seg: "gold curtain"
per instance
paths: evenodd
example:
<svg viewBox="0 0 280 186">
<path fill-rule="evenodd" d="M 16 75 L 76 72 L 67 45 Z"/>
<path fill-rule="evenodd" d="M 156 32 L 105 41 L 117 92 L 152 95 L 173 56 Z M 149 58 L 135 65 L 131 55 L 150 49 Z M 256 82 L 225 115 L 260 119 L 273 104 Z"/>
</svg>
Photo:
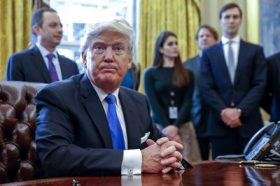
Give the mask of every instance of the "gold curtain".
<svg viewBox="0 0 280 186">
<path fill-rule="evenodd" d="M 248 41 L 258 44 L 259 42 L 259 32 L 260 34 L 259 27 L 259 21 L 260 23 L 259 14 L 259 1 L 246 1 L 246 5 L 247 21 L 246 19 L 247 25 L 247 37 Z"/>
<path fill-rule="evenodd" d="M 195 55 L 198 51 L 197 46 L 195 39 L 196 31 L 200 24 L 200 19 L 199 0 L 141 0 L 140 3 L 139 23 L 137 48 L 136 61 L 140 63 L 142 69 L 146 68 L 152 64 L 154 44 L 157 36 L 160 32 L 166 30 L 174 32 L 178 37 L 179 47 L 182 59 L 183 60 Z"/>
<path fill-rule="evenodd" d="M 29 38 L 30 34 L 30 26 L 32 10 L 32 0 L 0 0 L 0 18 L 1 22 L 0 27 L 0 80 L 3 79 L 6 67 L 6 63 L 9 56 L 14 52 L 19 51 L 28 47 Z"/>
</svg>

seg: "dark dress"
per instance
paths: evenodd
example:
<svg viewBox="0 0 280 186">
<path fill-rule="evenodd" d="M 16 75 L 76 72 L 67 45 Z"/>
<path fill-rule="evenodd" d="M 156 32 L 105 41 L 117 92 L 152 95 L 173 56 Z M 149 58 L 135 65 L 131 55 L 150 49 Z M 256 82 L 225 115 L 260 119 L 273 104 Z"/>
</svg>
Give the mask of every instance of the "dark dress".
<svg viewBox="0 0 280 186">
<path fill-rule="evenodd" d="M 190 70 L 185 69 L 190 75 L 190 83 L 182 87 L 177 87 L 172 83 L 172 79 L 174 71 L 174 68 L 152 67 L 147 69 L 144 75 L 144 86 L 147 97 L 149 102 L 151 106 L 153 120 L 161 129 L 166 127 L 170 125 L 174 125 L 178 127 L 180 131 L 181 135 L 183 141 L 187 141 L 188 144 L 183 144 L 187 152 L 183 153 L 186 159 L 190 161 L 195 161 L 200 160 L 200 156 L 193 126 L 191 120 L 192 97 L 194 86 L 194 81 L 193 74 Z M 171 107 L 177 107 L 177 116 L 171 116 L 170 111 Z M 189 144 L 194 142 L 195 145 Z M 191 154 L 195 154 L 194 156 Z M 196 158 L 199 157 L 199 159 Z"/>
</svg>

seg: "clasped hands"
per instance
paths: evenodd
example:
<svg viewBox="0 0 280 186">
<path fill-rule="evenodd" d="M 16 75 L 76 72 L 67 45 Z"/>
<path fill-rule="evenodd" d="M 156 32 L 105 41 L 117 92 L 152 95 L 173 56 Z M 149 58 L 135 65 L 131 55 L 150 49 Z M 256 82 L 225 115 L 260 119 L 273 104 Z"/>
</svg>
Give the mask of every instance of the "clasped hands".
<svg viewBox="0 0 280 186">
<path fill-rule="evenodd" d="M 177 126 L 173 125 L 168 125 L 168 126 L 162 129 L 162 133 L 167 137 L 168 137 L 169 140 L 172 140 L 182 144 L 182 140 L 179 134 L 179 130 Z"/>
<path fill-rule="evenodd" d="M 184 148 L 181 144 L 174 141 L 170 141 L 167 137 L 159 138 L 156 142 L 150 139 L 147 140 L 147 143 L 148 147 L 142 150 L 142 172 L 145 173 L 160 173 L 158 172 L 167 173 L 174 169 L 180 169 L 182 166 L 181 162 L 183 158 L 181 153 L 180 152 Z"/>
<path fill-rule="evenodd" d="M 221 114 L 221 118 L 224 123 L 231 128 L 235 128 L 241 126 L 242 126 L 242 124 L 240 118 L 241 114 L 239 110 L 238 112 L 238 109 L 234 108 L 226 108 L 222 110 Z"/>
</svg>

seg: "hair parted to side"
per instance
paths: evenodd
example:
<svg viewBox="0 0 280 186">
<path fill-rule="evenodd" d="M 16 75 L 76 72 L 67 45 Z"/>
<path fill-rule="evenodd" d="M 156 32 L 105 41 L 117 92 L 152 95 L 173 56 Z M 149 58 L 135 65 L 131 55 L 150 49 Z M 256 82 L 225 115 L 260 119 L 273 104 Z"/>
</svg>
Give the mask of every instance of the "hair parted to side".
<svg viewBox="0 0 280 186">
<path fill-rule="evenodd" d="M 175 33 L 168 31 L 162 31 L 158 36 L 155 43 L 154 54 L 153 62 L 153 66 L 157 68 L 160 67 L 162 67 L 164 63 L 163 55 L 160 51 L 168 37 L 172 36 L 176 38 L 177 38 L 177 35 Z M 178 87 L 182 87 L 188 84 L 190 80 L 190 78 L 188 72 L 185 70 L 181 60 L 180 53 L 177 58 L 175 60 L 174 69 L 174 73 L 172 79 L 173 84 Z"/>
<path fill-rule="evenodd" d="M 198 40 L 199 35 L 198 35 L 201 29 L 207 29 L 212 35 L 217 42 L 218 38 L 218 34 L 216 30 L 212 27 L 210 25 L 204 24 L 202 25 L 198 28 L 198 29 L 196 33 L 195 39 Z"/>
<path fill-rule="evenodd" d="M 43 14 L 46 12 L 57 13 L 57 11 L 51 8 L 41 8 L 37 10 L 33 13 L 31 23 L 32 29 L 35 25 L 36 26 L 42 27 L 43 23 Z"/>
<path fill-rule="evenodd" d="M 81 54 L 85 54 L 89 48 L 90 50 L 92 46 L 92 41 L 101 34 L 105 31 L 110 31 L 119 33 L 128 38 L 129 44 L 129 48 L 131 56 L 133 56 L 133 38 L 132 40 L 133 34 L 133 30 L 129 23 L 123 19 L 119 20 L 115 19 L 116 20 L 101 22 L 94 24 L 88 25 L 86 28 L 84 38 L 83 38 L 80 50 Z"/>
<path fill-rule="evenodd" d="M 225 4 L 220 10 L 219 15 L 219 19 L 223 18 L 222 17 L 222 14 L 226 11 L 230 9 L 237 8 L 238 9 L 240 14 L 240 18 L 242 18 L 242 11 L 239 5 L 235 3 L 227 3 L 229 4 Z"/>
</svg>

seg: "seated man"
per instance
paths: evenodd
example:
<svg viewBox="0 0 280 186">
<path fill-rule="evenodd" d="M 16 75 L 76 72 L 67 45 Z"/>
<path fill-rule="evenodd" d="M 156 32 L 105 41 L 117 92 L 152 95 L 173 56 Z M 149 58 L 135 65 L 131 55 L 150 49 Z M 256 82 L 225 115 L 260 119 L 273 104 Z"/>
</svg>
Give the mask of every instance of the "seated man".
<svg viewBox="0 0 280 186">
<path fill-rule="evenodd" d="M 181 168 L 182 155 L 179 151 L 183 148 L 181 144 L 169 140 L 165 137 L 161 138 L 159 131 L 153 126 L 147 101 L 145 96 L 132 90 L 120 87 L 121 82 L 131 64 L 132 54 L 132 29 L 126 22 L 116 20 L 97 24 L 89 29 L 82 47 L 82 57 L 85 70 L 84 74 L 74 76 L 66 80 L 49 85 L 40 91 L 36 97 L 37 111 L 36 146 L 37 144 L 38 166 L 39 174 L 44 177 L 60 176 L 121 175 L 148 173 L 166 173 L 174 169 Z"/>
</svg>

